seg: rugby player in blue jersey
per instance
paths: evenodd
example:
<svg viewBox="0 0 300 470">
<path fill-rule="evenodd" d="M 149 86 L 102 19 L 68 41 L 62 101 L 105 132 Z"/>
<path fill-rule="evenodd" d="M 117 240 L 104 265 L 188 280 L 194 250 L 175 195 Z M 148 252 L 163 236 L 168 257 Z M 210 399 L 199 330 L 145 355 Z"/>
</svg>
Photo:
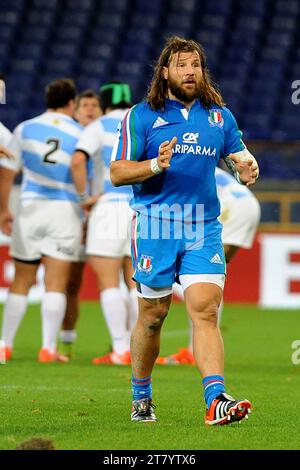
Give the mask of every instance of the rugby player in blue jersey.
<svg viewBox="0 0 300 470">
<path fill-rule="evenodd" d="M 246 149 L 242 141 L 234 117 L 226 107 L 220 94 L 211 81 L 203 49 L 197 42 L 176 37 L 168 39 L 157 63 L 146 101 L 134 106 L 123 120 L 112 156 L 111 169 L 112 182 L 117 185 L 132 184 L 134 196 L 131 205 L 136 213 L 133 225 L 132 253 L 139 300 L 139 318 L 131 338 L 133 404 L 131 421 L 146 422 L 156 421 L 152 399 L 152 370 L 160 349 L 160 330 L 171 304 L 173 282 L 178 279 L 184 290 L 187 309 L 193 324 L 193 339 L 195 360 L 202 377 L 206 407 L 205 423 L 209 425 L 220 425 L 242 420 L 247 416 L 251 408 L 251 402 L 245 399 L 237 400 L 225 393 L 224 376 L 224 357 L 223 342 L 217 322 L 218 307 L 221 301 L 225 279 L 225 260 L 221 238 L 221 225 L 218 221 L 220 209 L 216 191 L 215 168 L 220 158 L 224 158 L 238 180 L 247 185 L 253 184 L 258 176 L 258 167 L 254 158 Z"/>
</svg>

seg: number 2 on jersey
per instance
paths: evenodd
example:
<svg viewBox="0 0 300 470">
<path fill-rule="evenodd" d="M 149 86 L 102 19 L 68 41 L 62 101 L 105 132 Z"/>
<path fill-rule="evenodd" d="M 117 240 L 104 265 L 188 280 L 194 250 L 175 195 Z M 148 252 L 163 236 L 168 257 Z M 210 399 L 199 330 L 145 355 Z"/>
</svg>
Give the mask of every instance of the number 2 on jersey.
<svg viewBox="0 0 300 470">
<path fill-rule="evenodd" d="M 53 153 L 59 149 L 60 143 L 59 139 L 51 138 L 49 138 L 46 142 L 47 144 L 51 144 L 52 146 L 52 148 L 44 155 L 44 159 L 42 160 L 46 163 L 55 164 L 57 163 L 54 159 L 50 160 L 49 158 Z"/>
</svg>

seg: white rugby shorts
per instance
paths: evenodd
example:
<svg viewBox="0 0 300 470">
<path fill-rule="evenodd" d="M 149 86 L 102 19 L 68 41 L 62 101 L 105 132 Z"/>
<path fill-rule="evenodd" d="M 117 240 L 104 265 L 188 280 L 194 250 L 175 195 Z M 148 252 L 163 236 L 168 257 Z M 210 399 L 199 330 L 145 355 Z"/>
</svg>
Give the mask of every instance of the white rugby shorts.
<svg viewBox="0 0 300 470">
<path fill-rule="evenodd" d="M 40 259 L 43 255 L 58 259 L 70 261 L 79 261 L 79 256 L 82 237 L 82 212 L 78 205 L 70 201 L 34 199 L 29 200 L 20 201 L 14 220 L 10 250 L 10 255 L 17 259 L 27 261 L 32 261 Z"/>
<path fill-rule="evenodd" d="M 231 245 L 249 249 L 252 247 L 255 235 L 260 219 L 260 213 L 261 213 L 259 204 L 256 198 L 252 197 L 242 197 L 230 201 L 230 203 L 223 206 L 219 220 L 223 224 L 222 237 L 222 241 L 223 245 Z"/>
<path fill-rule="evenodd" d="M 104 198 L 99 199 L 93 208 L 90 215 L 88 222 L 86 249 L 87 256 L 96 256 L 116 258 L 118 257 L 131 256 L 131 223 L 133 212 L 129 205 L 127 200 L 112 201 Z"/>
</svg>

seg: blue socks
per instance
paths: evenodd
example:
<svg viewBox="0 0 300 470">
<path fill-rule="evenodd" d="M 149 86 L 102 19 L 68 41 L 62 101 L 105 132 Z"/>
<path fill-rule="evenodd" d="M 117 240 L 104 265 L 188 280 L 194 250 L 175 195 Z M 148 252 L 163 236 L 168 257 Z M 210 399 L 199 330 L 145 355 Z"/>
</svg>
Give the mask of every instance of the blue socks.
<svg viewBox="0 0 300 470">
<path fill-rule="evenodd" d="M 137 379 L 132 376 L 132 386 L 133 400 L 137 400 L 145 398 L 152 398 L 152 378 L 151 376 L 141 379 Z"/>
<path fill-rule="evenodd" d="M 225 392 L 224 377 L 217 375 L 211 375 L 213 376 L 208 376 L 203 379 L 202 381 L 204 388 L 204 396 L 207 408 L 209 408 L 214 399 L 220 394 Z"/>
</svg>

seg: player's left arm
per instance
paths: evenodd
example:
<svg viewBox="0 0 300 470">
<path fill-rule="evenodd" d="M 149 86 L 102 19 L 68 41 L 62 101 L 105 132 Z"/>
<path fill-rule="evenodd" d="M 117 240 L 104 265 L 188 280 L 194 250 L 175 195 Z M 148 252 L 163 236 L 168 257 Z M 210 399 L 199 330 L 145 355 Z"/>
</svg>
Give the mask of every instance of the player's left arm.
<svg viewBox="0 0 300 470">
<path fill-rule="evenodd" d="M 239 183 L 244 184 L 248 186 L 254 184 L 259 175 L 259 169 L 258 164 L 254 156 L 249 152 L 241 138 L 241 133 L 238 128 L 235 118 L 229 110 L 225 108 L 224 110 L 225 122 L 224 126 L 225 136 L 225 140 L 223 152 L 223 158 L 226 164 Z"/>
</svg>

